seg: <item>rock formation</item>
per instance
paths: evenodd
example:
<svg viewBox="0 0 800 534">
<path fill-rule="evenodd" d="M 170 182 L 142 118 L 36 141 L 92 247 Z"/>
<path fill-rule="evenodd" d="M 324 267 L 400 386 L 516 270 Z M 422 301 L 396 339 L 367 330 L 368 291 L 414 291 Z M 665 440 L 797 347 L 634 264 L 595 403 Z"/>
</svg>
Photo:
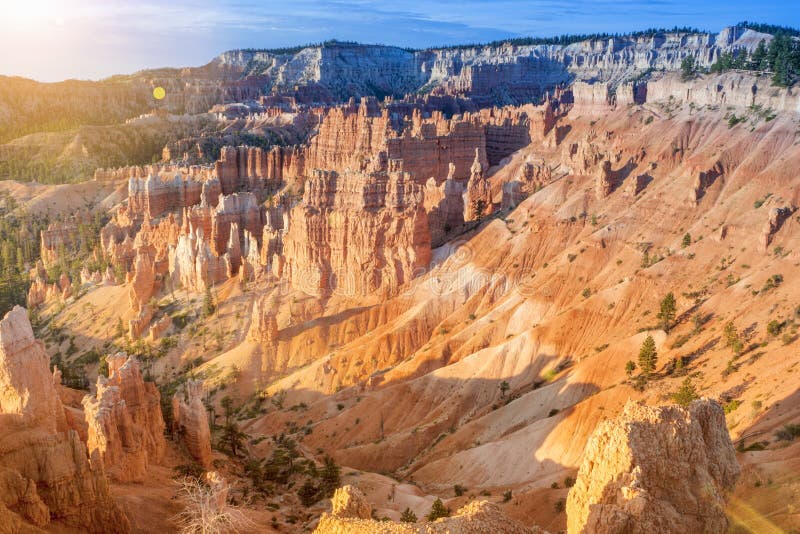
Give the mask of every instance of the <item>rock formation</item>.
<svg viewBox="0 0 800 534">
<path fill-rule="evenodd" d="M 264 373 L 271 371 L 271 363 L 277 348 L 278 338 L 278 325 L 273 306 L 267 298 L 262 298 L 255 301 L 251 317 L 251 324 L 248 333 L 248 339 L 256 342 L 260 345 L 262 353 L 262 367 L 261 371 Z"/>
<path fill-rule="evenodd" d="M 89 429 L 87 443 L 91 457 L 100 459 L 111 477 L 122 482 L 140 482 L 145 480 L 147 465 L 160 462 L 165 452 L 164 423 L 160 403 L 160 395 L 154 384 L 144 382 L 136 359 L 120 353 L 108 358 L 109 378 L 98 377 L 96 394 L 92 396 L 86 396 L 83 401 L 85 415 Z"/>
<path fill-rule="evenodd" d="M 435 179 L 430 177 L 424 189 L 424 203 L 428 216 L 432 245 L 435 247 L 440 245 L 446 240 L 447 236 L 459 233 L 464 225 L 464 188 L 460 183 L 450 177 L 442 184 L 437 186 Z"/>
<path fill-rule="evenodd" d="M 598 199 L 606 198 L 613 190 L 615 186 L 614 174 L 611 168 L 611 162 L 608 160 L 604 160 L 601 164 L 597 172 L 596 179 L 596 195 Z"/>
<path fill-rule="evenodd" d="M 348 485 L 336 490 L 332 499 L 332 512 L 323 514 L 314 533 L 319 534 L 418 534 L 449 533 L 480 534 L 489 532 L 501 534 L 544 534 L 539 528 L 528 528 L 503 514 L 497 506 L 486 501 L 472 502 L 457 510 L 453 516 L 432 522 L 408 523 L 400 523 L 389 521 L 379 521 L 372 519 L 372 508 L 360 491 Z"/>
<path fill-rule="evenodd" d="M 139 312 L 147 304 L 157 289 L 154 268 L 154 256 L 152 252 L 143 247 L 138 250 L 134 264 L 134 270 L 130 285 L 129 294 L 130 303 L 132 311 Z"/>
<path fill-rule="evenodd" d="M 24 309 L 16 306 L 0 323 L 0 517 L 14 511 L 12 522 L 26 521 L 43 528 L 56 521 L 74 529 L 92 533 L 125 532 L 129 530 L 128 521 L 112 499 L 102 466 L 89 461 L 87 450 L 74 430 L 69 429 L 42 343 L 36 340 Z"/>
<path fill-rule="evenodd" d="M 471 220 L 480 219 L 492 210 L 492 203 L 491 192 L 488 180 L 484 177 L 479 150 L 476 149 L 469 180 L 464 193 L 464 220 Z"/>
<path fill-rule="evenodd" d="M 728 523 L 724 510 L 724 494 L 734 486 L 740 471 L 726 426 L 724 414 L 720 405 L 710 400 L 694 401 L 687 410 L 674 406 L 655 408 L 629 402 L 617 419 L 601 422 L 587 445 L 575 485 L 570 491 L 567 502 L 568 532 L 573 533 L 645 533 L 726 532 Z"/>
<path fill-rule="evenodd" d="M 762 250 L 766 252 L 770 244 L 775 233 L 780 229 L 784 222 L 794 211 L 794 207 L 784 206 L 770 209 L 767 220 L 763 226 L 760 238 L 760 245 Z"/>
<path fill-rule="evenodd" d="M 482 105 L 531 102 L 571 79 L 604 82 L 616 85 L 645 70 L 678 71 L 684 57 L 692 57 L 700 67 L 708 68 L 725 52 L 744 50 L 752 51 L 762 39 L 768 42 L 773 36 L 740 27 L 729 27 L 717 34 L 684 32 L 670 32 L 591 39 L 567 45 L 550 44 L 514 46 L 507 44 L 427 50 L 412 52 L 392 47 L 343 43 L 328 43 L 287 54 L 263 50 L 224 52 L 211 65 L 261 80 L 269 87 L 305 87 L 323 91 L 339 101 L 363 95 L 388 94 L 398 96 L 417 92 L 422 88 L 433 91 L 434 96 L 451 95 L 465 96 Z M 642 88 L 631 86 L 616 97 L 623 104 L 642 98 Z M 601 102 L 605 105 L 611 95 L 604 90 Z"/>
<path fill-rule="evenodd" d="M 182 442 L 191 456 L 207 469 L 211 467 L 212 456 L 211 447 L 211 438 L 207 412 L 203 400 L 203 386 L 201 381 L 189 380 L 185 385 L 184 390 L 175 394 L 172 400 L 172 407 L 173 423 L 172 434 L 180 437 Z"/>
<path fill-rule="evenodd" d="M 318 171 L 307 183 L 303 203 L 293 208 L 290 218 L 291 224 L 283 243 L 286 270 L 292 286 L 309 294 L 324 296 L 336 292 L 348 296 L 365 295 L 379 290 L 391 292 L 415 276 L 430 263 L 431 245 L 427 217 L 422 200 L 422 190 L 406 172 L 346 172 L 342 174 Z"/>
</svg>

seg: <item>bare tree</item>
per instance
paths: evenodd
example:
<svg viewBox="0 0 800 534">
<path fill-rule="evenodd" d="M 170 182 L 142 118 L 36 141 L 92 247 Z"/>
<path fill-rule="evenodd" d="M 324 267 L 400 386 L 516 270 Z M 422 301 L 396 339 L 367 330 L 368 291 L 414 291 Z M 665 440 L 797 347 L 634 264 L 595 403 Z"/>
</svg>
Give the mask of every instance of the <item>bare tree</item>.
<svg viewBox="0 0 800 534">
<path fill-rule="evenodd" d="M 246 517 L 243 510 L 228 503 L 229 486 L 225 480 L 215 472 L 207 472 L 204 482 L 191 476 L 186 478 L 179 485 L 178 496 L 185 506 L 184 510 L 175 517 L 182 534 L 223 534 L 250 530 L 255 525 Z"/>
</svg>

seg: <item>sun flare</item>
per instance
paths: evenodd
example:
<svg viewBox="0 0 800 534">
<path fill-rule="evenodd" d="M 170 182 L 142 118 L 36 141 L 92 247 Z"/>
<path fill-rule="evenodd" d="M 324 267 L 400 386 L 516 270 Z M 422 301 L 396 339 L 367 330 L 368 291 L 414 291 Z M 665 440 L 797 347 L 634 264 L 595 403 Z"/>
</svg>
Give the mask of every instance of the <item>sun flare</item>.
<svg viewBox="0 0 800 534">
<path fill-rule="evenodd" d="M 0 14 L 11 23 L 30 22 L 39 22 L 51 20 L 55 22 L 62 20 L 59 13 L 59 3 L 53 0 L 27 0 L 25 1 L 15 0 L 5 3 L 0 10 Z"/>
</svg>

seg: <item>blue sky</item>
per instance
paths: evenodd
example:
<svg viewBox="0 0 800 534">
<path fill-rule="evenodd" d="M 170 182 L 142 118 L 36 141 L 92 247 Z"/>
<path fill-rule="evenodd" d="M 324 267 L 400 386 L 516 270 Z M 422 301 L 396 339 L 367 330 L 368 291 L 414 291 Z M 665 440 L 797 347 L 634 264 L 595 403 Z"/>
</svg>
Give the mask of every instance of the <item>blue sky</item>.
<svg viewBox="0 0 800 534">
<path fill-rule="evenodd" d="M 291 1 L 251 0 L 0 0 L 0 74 L 25 76 L 48 82 L 68 78 L 95 78 L 147 68 L 167 66 L 192 66 L 204 64 L 220 52 L 232 48 L 276 47 L 335 39 L 416 47 L 491 40 L 523 35 L 546 36 L 568 33 L 621 32 L 652 27 L 693 26 L 714 31 L 744 19 L 800 27 L 800 0 L 651 0 L 568 0 L 424 0 L 387 2 L 372 0 L 295 0 Z"/>
</svg>

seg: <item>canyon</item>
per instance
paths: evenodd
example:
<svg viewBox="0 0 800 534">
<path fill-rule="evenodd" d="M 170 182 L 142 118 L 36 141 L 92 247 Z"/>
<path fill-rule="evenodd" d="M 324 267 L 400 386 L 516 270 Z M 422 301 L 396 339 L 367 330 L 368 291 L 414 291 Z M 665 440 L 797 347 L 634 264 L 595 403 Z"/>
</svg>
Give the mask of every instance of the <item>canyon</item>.
<svg viewBox="0 0 800 534">
<path fill-rule="evenodd" d="M 142 532 L 180 529 L 176 518 L 190 507 L 176 486 L 192 479 L 257 532 L 592 532 L 789 532 L 800 527 L 795 503 L 798 472 L 798 252 L 800 140 L 800 92 L 772 85 L 766 74 L 741 71 L 679 73 L 686 56 L 705 69 L 727 51 L 752 51 L 769 34 L 735 26 L 718 33 L 660 32 L 556 44 L 502 44 L 411 51 L 388 47 L 333 42 L 292 52 L 232 51 L 164 82 L 168 96 L 159 115 L 133 119 L 157 128 L 164 116 L 186 111 L 237 132 L 236 137 L 186 130 L 164 141 L 154 161 L 99 166 L 85 183 L 56 185 L 6 183 L 2 206 L 9 221 L 31 211 L 48 217 L 31 241 L 38 255 L 22 269 L 27 309 L 12 306 L 0 326 L 0 516 L 13 532 Z"/>
</svg>

